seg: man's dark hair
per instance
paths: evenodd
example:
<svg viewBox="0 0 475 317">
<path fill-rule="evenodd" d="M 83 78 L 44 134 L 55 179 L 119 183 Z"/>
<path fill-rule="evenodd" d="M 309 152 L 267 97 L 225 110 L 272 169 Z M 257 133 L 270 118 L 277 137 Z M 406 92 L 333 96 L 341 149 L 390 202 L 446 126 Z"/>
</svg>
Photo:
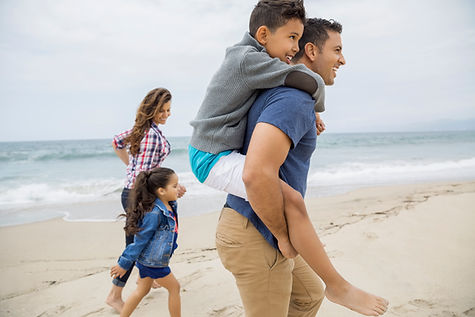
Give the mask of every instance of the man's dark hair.
<svg viewBox="0 0 475 317">
<path fill-rule="evenodd" d="M 299 51 L 294 57 L 295 61 L 299 59 L 303 56 L 306 44 L 310 42 L 317 46 L 321 52 L 327 39 L 329 38 L 328 31 L 331 31 L 341 33 L 342 31 L 342 25 L 336 21 L 332 19 L 328 20 L 319 18 L 311 18 L 306 21 L 303 34 L 299 41 Z"/>
<path fill-rule="evenodd" d="M 266 26 L 273 32 L 278 28 L 284 25 L 291 19 L 295 18 L 301 20 L 304 25 L 306 19 L 305 14 L 305 10 L 303 0 L 260 0 L 251 13 L 249 25 L 249 32 L 254 37 L 259 27 Z"/>
</svg>

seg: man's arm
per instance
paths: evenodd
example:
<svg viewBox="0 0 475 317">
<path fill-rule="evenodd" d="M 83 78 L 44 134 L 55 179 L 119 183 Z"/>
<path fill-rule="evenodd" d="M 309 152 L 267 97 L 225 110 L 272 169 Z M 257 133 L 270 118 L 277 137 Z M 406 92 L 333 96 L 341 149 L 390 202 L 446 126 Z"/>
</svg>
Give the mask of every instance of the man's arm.
<svg viewBox="0 0 475 317">
<path fill-rule="evenodd" d="M 289 137 L 278 128 L 268 123 L 260 122 L 256 126 L 252 135 L 246 158 L 243 174 L 243 178 L 249 202 L 255 212 L 279 242 L 279 249 L 283 243 L 290 245 L 286 220 L 284 214 L 284 204 L 279 175 L 280 166 L 284 163 L 291 145 L 291 141 Z"/>
</svg>

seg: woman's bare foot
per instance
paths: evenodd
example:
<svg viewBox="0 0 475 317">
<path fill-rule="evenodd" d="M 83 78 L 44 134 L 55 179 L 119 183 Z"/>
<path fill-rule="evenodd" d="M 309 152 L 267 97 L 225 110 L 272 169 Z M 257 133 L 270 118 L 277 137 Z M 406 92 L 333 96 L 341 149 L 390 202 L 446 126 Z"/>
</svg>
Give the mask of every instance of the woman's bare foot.
<svg viewBox="0 0 475 317">
<path fill-rule="evenodd" d="M 114 284 L 105 302 L 110 306 L 120 313 L 124 305 L 124 302 L 121 297 L 122 293 L 122 288 L 115 285 Z"/>
<path fill-rule="evenodd" d="M 361 314 L 368 316 L 379 316 L 385 313 L 388 307 L 388 301 L 380 297 L 368 293 L 355 287 L 348 282 L 344 287 L 334 289 L 327 287 L 326 291 L 326 296 L 330 301 L 348 308 Z"/>
</svg>

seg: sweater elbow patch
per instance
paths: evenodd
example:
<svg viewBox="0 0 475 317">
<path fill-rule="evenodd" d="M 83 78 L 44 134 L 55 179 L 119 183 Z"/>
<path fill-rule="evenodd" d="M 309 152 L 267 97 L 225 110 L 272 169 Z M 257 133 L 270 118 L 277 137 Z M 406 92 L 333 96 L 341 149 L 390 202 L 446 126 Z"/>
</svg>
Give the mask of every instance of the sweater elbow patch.
<svg viewBox="0 0 475 317">
<path fill-rule="evenodd" d="M 318 84 L 316 80 L 310 75 L 300 71 L 291 71 L 286 77 L 284 81 L 284 86 L 295 88 L 306 92 L 312 95 L 316 92 L 318 88 Z"/>
</svg>

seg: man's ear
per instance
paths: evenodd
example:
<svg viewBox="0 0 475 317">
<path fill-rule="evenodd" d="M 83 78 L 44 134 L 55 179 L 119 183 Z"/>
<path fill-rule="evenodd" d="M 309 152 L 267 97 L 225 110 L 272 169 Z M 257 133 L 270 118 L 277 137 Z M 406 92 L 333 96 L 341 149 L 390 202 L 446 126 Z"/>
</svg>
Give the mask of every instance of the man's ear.
<svg viewBox="0 0 475 317">
<path fill-rule="evenodd" d="M 266 26 L 260 26 L 257 30 L 255 35 L 255 39 L 263 46 L 267 44 L 268 39 L 270 32 L 269 28 Z"/>
<path fill-rule="evenodd" d="M 319 53 L 319 48 L 314 44 L 310 42 L 309 42 L 305 44 L 304 48 L 305 54 L 311 62 L 314 62 L 316 59 Z"/>
</svg>

